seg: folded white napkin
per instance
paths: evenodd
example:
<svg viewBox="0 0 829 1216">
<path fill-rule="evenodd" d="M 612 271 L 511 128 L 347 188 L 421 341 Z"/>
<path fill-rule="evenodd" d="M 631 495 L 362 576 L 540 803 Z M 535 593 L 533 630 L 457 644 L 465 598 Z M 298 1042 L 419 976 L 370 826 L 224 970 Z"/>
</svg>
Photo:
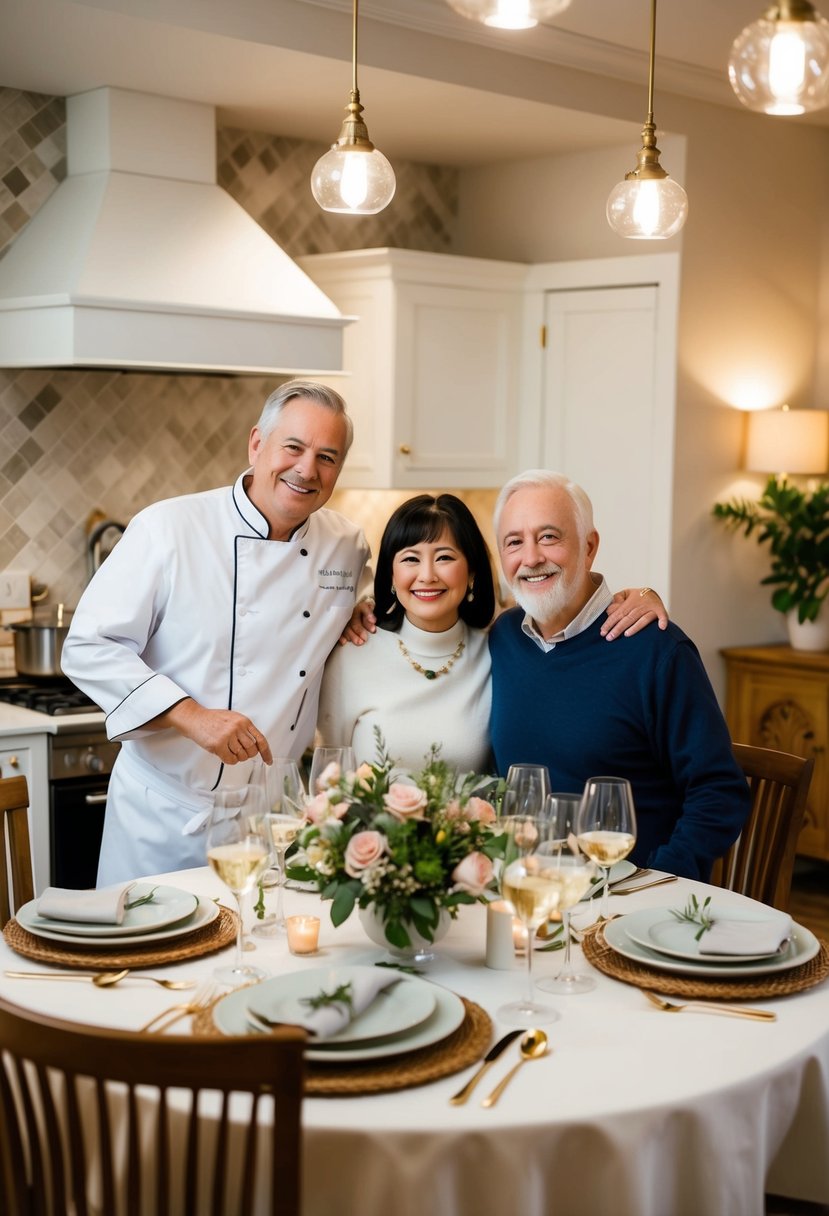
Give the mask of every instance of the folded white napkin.
<svg viewBox="0 0 829 1216">
<path fill-rule="evenodd" d="M 700 952 L 706 954 L 736 955 L 773 954 L 792 933 L 792 918 L 780 912 L 762 920 L 751 921 L 715 917 L 713 926 L 700 938 Z"/>
<path fill-rule="evenodd" d="M 378 968 L 374 973 L 362 970 L 344 978 L 350 986 L 350 1001 L 341 1001 L 314 1009 L 303 1003 L 299 1003 L 300 1014 L 291 1016 L 291 1023 L 302 1026 L 318 1039 L 326 1038 L 341 1032 L 358 1016 L 369 1008 L 381 991 L 399 981 L 400 975 Z M 333 993 L 339 986 L 340 980 L 336 979 L 320 987 L 320 993 Z"/>
<path fill-rule="evenodd" d="M 119 924 L 123 922 L 128 893 L 135 883 L 130 882 L 97 889 L 81 890 L 49 887 L 44 890 L 37 903 L 37 914 L 43 918 L 84 923 Z"/>
</svg>

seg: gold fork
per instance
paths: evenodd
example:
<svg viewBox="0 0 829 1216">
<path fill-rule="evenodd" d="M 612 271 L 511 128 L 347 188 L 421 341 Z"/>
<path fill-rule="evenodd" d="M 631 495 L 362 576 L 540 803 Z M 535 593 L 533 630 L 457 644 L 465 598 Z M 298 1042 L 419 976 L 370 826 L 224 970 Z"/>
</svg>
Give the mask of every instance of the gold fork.
<svg viewBox="0 0 829 1216">
<path fill-rule="evenodd" d="M 148 1032 L 159 1033 L 167 1029 L 177 1021 L 184 1017 L 198 1012 L 209 1007 L 215 998 L 216 986 L 211 982 L 207 982 L 196 992 L 190 1002 L 169 1007 L 149 1020 L 146 1024 L 139 1028 L 139 1034 Z"/>
<path fill-rule="evenodd" d="M 648 990 L 642 989 L 645 996 L 661 1010 L 674 1013 L 681 1012 L 685 1010 L 709 1012 L 761 1021 L 775 1021 L 778 1016 L 774 1012 L 758 1009 L 751 1009 L 729 1005 L 699 1001 L 692 1001 L 687 1003 L 679 1004 L 668 1001 Z"/>
<path fill-rule="evenodd" d="M 610 892 L 615 896 L 620 897 L 635 894 L 639 892 L 672 882 L 677 881 L 677 875 L 669 875 L 655 880 L 622 890 L 616 889 Z"/>
</svg>

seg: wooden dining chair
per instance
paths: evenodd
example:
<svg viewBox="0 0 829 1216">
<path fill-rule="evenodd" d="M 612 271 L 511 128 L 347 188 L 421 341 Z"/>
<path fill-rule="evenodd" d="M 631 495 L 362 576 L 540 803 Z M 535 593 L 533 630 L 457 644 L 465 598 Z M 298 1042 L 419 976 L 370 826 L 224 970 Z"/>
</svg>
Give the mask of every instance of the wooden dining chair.
<svg viewBox="0 0 829 1216">
<path fill-rule="evenodd" d="M 732 747 L 736 759 L 747 778 L 752 796 L 750 814 L 739 837 L 726 854 L 715 862 L 711 878 L 712 884 L 738 892 L 783 911 L 788 909 L 797 842 L 804 816 L 814 760 L 775 750 L 734 743 Z"/>
<path fill-rule="evenodd" d="M 0 1211 L 7 1216 L 88 1216 L 89 1210 L 133 1216 L 150 1211 L 167 1216 L 248 1216 L 255 1210 L 282 1216 L 300 1216 L 300 1122 L 305 1031 L 284 1026 L 267 1035 L 244 1037 L 193 1037 L 144 1034 L 87 1027 L 33 1013 L 0 1000 Z"/>
<path fill-rule="evenodd" d="M 28 821 L 29 798 L 27 780 L 21 776 L 0 779 L 0 929 L 4 926 L 20 906 L 34 898 L 32 862 Z"/>
</svg>

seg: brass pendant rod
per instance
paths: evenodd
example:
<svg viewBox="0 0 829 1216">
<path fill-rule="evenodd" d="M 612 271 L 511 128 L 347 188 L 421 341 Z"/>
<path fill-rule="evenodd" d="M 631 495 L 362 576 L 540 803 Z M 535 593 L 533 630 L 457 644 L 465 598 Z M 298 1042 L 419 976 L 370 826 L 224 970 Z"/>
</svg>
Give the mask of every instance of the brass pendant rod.
<svg viewBox="0 0 829 1216">
<path fill-rule="evenodd" d="M 650 40 L 649 63 L 648 94 L 648 117 L 647 122 L 653 125 L 653 112 L 655 47 L 656 25 L 656 6 L 657 0 L 651 0 L 651 19 Z"/>
<path fill-rule="evenodd" d="M 353 16 L 352 39 L 352 93 L 359 96 L 357 80 L 358 44 L 358 6 L 359 0 L 353 0 Z"/>
</svg>

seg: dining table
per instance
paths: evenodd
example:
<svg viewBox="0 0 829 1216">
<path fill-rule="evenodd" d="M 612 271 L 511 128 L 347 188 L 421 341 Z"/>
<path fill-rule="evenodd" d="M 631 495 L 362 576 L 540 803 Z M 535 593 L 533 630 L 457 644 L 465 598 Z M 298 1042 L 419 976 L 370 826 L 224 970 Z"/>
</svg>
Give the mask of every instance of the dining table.
<svg viewBox="0 0 829 1216">
<path fill-rule="evenodd" d="M 829 982 L 825 979 L 797 991 L 744 1000 L 739 1007 L 771 1010 L 777 1019 L 766 1022 L 689 1009 L 674 1016 L 657 1008 L 637 986 L 589 962 L 588 938 L 573 947 L 573 964 L 596 979 L 593 991 L 565 995 L 537 993 L 561 1015 L 546 1027 L 550 1051 L 522 1066 L 496 1105 L 486 1108 L 481 1101 L 520 1057 L 516 1039 L 492 1065 L 467 1103 L 453 1106 L 449 1099 L 472 1074 L 474 1064 L 382 1092 L 318 1092 L 311 1085 L 303 1101 L 303 1213 L 307 1216 L 475 1216 L 506 1212 L 529 1216 L 696 1216 L 763 1216 L 765 1192 L 829 1205 Z M 86 1024 L 135 1030 L 181 997 L 143 979 L 139 969 L 113 987 L 7 976 L 7 970 L 60 970 L 14 951 L 5 936 L 0 945 L 0 995 L 18 1006 Z M 526 963 L 520 956 L 498 971 L 485 965 L 487 908 L 478 903 L 463 906 L 421 973 L 427 981 L 466 999 L 486 1023 L 484 1049 L 511 1028 L 497 1020 L 498 1007 L 524 993 Z M 321 917 L 318 952 L 292 955 L 283 934 L 268 938 L 247 933 L 245 957 L 275 978 L 310 969 L 391 962 L 391 956 L 367 937 L 356 913 L 334 928 L 328 904 L 311 891 L 288 889 L 286 912 Z M 649 909 L 682 909 L 692 895 L 721 909 L 760 908 L 739 894 L 680 878 L 627 896 L 610 894 L 611 918 Z M 233 907 L 232 897 L 206 866 L 151 878 Z M 230 943 L 223 950 L 150 968 L 147 973 L 203 983 L 234 949 Z M 559 972 L 564 952 L 536 950 L 532 961 L 536 980 Z M 572 923 L 583 927 L 598 916 L 598 899 L 575 910 Z M 193 1020 L 192 1033 L 221 1033 L 210 1015 Z M 175 1025 L 178 1034 L 191 1025 L 186 1018 Z"/>
</svg>

